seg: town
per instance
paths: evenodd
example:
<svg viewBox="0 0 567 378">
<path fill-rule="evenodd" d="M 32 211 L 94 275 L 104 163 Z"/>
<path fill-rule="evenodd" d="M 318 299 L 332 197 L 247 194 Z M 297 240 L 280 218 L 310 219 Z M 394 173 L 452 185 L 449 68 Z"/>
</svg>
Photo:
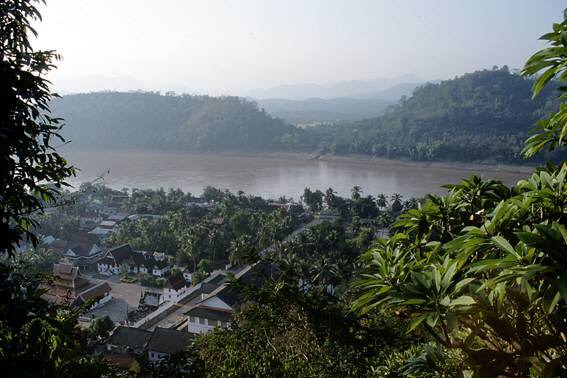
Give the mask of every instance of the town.
<svg viewBox="0 0 567 378">
<path fill-rule="evenodd" d="M 53 279 L 45 284 L 44 298 L 53 303 L 81 308 L 80 325 L 86 329 L 98 329 L 92 354 L 118 368 L 129 369 L 140 361 L 155 364 L 187 348 L 199 334 L 204 334 L 218 327 L 226 329 L 244 301 L 234 283 L 261 285 L 264 280 L 280 275 L 285 268 L 281 253 L 291 255 L 290 248 L 303 251 L 308 243 L 307 238 L 327 238 L 337 232 L 351 235 L 357 250 L 336 244 L 337 240 L 326 241 L 343 256 L 335 262 L 340 264 L 347 254 L 352 262 L 376 236 L 386 237 L 395 213 L 417 206 L 416 199 L 403 202 L 400 195 L 393 195 L 391 203 L 385 195 L 362 196 L 362 188 L 353 187 L 351 199 L 340 198 L 331 188 L 324 192 L 306 188 L 299 202 L 284 198 L 273 200 L 207 187 L 200 197 L 176 190 L 112 190 L 100 182 L 82 184 L 76 192 L 63 192 L 57 201 L 46 209 L 37 232 L 43 236 L 37 249 L 21 246 L 16 263 L 34 271 L 52 272 Z M 305 272 L 292 279 L 305 290 L 314 287 L 321 287 L 334 296 L 348 281 L 353 271 L 341 272 L 321 280 L 321 275 Z"/>
</svg>

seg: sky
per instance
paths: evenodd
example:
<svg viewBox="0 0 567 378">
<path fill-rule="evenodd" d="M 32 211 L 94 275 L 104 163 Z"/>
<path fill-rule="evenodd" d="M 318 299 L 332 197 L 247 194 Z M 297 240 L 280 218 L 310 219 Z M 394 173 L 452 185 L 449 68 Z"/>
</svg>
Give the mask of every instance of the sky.
<svg viewBox="0 0 567 378">
<path fill-rule="evenodd" d="M 178 92 L 245 95 L 253 89 L 304 83 L 324 84 L 342 81 L 397 77 L 412 74 L 426 80 L 444 79 L 496 65 L 519 69 L 528 57 L 544 44 L 537 38 L 551 29 L 551 23 L 560 21 L 565 2 L 557 0 L 243 0 L 47 0 L 47 6 L 40 8 L 44 19 L 37 27 L 40 37 L 34 42 L 35 48 L 56 49 L 64 58 L 50 77 L 58 91 L 73 92 L 109 89 L 174 90 Z"/>
</svg>

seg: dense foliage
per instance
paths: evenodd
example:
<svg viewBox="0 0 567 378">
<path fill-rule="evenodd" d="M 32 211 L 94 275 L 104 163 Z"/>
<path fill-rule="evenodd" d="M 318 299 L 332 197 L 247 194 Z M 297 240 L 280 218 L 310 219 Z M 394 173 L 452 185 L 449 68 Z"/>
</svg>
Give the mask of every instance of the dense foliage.
<svg viewBox="0 0 567 378">
<path fill-rule="evenodd" d="M 283 280 L 266 284 L 261 290 L 252 290 L 247 293 L 248 302 L 231 323 L 231 330 L 218 330 L 198 339 L 197 344 L 200 357 L 204 361 L 205 375 L 212 377 L 244 376 L 289 377 L 315 377 L 326 376 L 357 377 L 370 375 L 372 362 L 379 366 L 387 357 L 423 340 L 405 336 L 403 326 L 392 319 L 360 319 L 344 310 L 344 306 L 319 293 L 306 293 L 301 291 L 290 281 Z M 436 371 L 437 366 L 431 364 L 421 370 Z"/>
<path fill-rule="evenodd" d="M 66 178 L 73 174 L 73 170 L 54 148 L 57 143 L 63 140 L 59 135 L 61 120 L 50 115 L 49 104 L 53 96 L 48 87 L 49 83 L 44 77 L 54 66 L 53 61 L 59 58 L 54 51 L 34 51 L 30 44 L 29 35 L 38 36 L 30 24 L 40 18 L 40 14 L 30 1 L 17 1 L 7 0 L 0 3 L 0 252 L 13 253 L 17 244 L 27 238 L 36 244 L 37 240 L 31 229 L 35 224 L 32 217 L 33 213 L 41 211 L 43 202 L 52 200 Z"/>
<path fill-rule="evenodd" d="M 271 202 L 256 196 L 247 196 L 242 192 L 236 194 L 211 187 L 204 189 L 203 199 L 195 198 L 179 190 L 166 192 L 162 190 L 134 190 L 123 205 L 123 209 L 131 213 L 137 210 L 145 213 L 153 209 L 161 216 L 143 216 L 139 219 L 131 220 L 122 223 L 115 233 L 105 241 L 110 247 L 128 242 L 134 249 L 164 252 L 174 257 L 181 263 L 189 264 L 194 272 L 209 271 L 229 262 L 241 264 L 275 242 L 280 241 L 303 222 L 298 217 L 302 211 L 299 206 L 296 210 L 284 211 L 285 202 Z M 201 202 L 207 198 L 212 202 Z"/>
<path fill-rule="evenodd" d="M 33 51 L 28 37 L 37 35 L 31 24 L 41 18 L 36 7 L 38 1 L 28 0 L 5 0 L 0 3 L 0 254 L 12 258 L 17 245 L 25 238 L 36 244 L 38 240 L 32 227 L 37 223 L 33 217 L 42 211 L 47 202 L 52 201 L 65 179 L 74 172 L 53 147 L 59 137 L 60 120 L 50 117 L 49 102 L 52 96 L 44 75 L 53 67 L 52 62 L 58 56 L 52 51 Z M 16 260 L 12 266 L 3 260 L 0 264 L 0 370 L 4 376 L 17 377 L 66 376 L 98 377 L 108 372 L 105 366 L 94 363 L 88 353 L 87 335 L 77 327 L 79 311 L 52 305 L 40 297 L 44 292 L 40 287 L 43 277 L 30 273 L 25 267 L 35 263 L 40 270 L 45 261 L 26 261 Z M 46 182 L 54 184 L 49 187 Z"/>
<path fill-rule="evenodd" d="M 381 240 L 362 258 L 368 270 L 358 284 L 362 292 L 353 307 L 365 314 L 379 308 L 389 308 L 410 319 L 409 331 L 419 329 L 429 332 L 439 345 L 462 351 L 470 368 L 479 376 L 563 376 L 567 370 L 567 233 L 566 223 L 567 195 L 567 165 L 564 160 L 560 165 L 549 164 L 539 168 L 527 179 L 510 188 L 497 181 L 482 181 L 477 176 L 448 187 L 451 191 L 445 197 L 432 196 L 419 208 L 401 215 L 394 225 L 395 234 L 387 240 Z M 523 73 L 534 74 L 545 69 L 532 86 L 535 97 L 552 78 L 566 83 L 567 11 L 564 22 L 554 25 L 553 32 L 542 37 L 554 46 L 537 52 L 527 63 Z M 525 155 L 532 156 L 545 148 L 554 149 L 565 148 L 565 94 L 559 111 L 540 123 L 539 133 L 526 142 Z"/>
</svg>

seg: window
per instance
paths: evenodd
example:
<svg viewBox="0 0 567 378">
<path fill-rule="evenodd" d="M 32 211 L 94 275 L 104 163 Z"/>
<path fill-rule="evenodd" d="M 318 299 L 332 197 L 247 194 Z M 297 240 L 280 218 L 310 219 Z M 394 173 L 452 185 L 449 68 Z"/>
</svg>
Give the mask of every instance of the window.
<svg viewBox="0 0 567 378">
<path fill-rule="evenodd" d="M 199 322 L 199 324 L 205 324 L 205 319 L 203 318 L 198 318 Z"/>
<path fill-rule="evenodd" d="M 217 320 L 213 320 L 209 319 L 209 325 L 214 326 L 219 326 L 220 324 L 218 323 L 221 323 Z"/>
<path fill-rule="evenodd" d="M 194 323 L 196 323 L 197 322 L 196 317 L 192 316 L 189 317 L 189 322 Z"/>
</svg>

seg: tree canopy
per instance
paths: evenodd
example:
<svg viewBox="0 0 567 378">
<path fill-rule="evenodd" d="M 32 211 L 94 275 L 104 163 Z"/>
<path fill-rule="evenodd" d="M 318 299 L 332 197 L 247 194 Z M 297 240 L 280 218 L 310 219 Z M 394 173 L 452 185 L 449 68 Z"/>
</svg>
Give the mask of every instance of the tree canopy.
<svg viewBox="0 0 567 378">
<path fill-rule="evenodd" d="M 13 253 L 17 244 L 25 239 L 37 244 L 37 239 L 31 230 L 36 224 L 32 216 L 36 212 L 41 212 L 46 201 L 52 201 L 58 189 L 64 184 L 64 180 L 73 174 L 74 170 L 56 150 L 55 146 L 63 141 L 59 133 L 61 126 L 61 119 L 52 117 L 48 108 L 53 95 L 49 89 L 49 83 L 44 76 L 54 67 L 53 62 L 59 58 L 53 50 L 37 51 L 32 48 L 29 37 L 38 35 L 31 26 L 32 22 L 41 18 L 33 1 L 17 1 L 7 0 L 0 5 L 0 252 Z"/>
</svg>

